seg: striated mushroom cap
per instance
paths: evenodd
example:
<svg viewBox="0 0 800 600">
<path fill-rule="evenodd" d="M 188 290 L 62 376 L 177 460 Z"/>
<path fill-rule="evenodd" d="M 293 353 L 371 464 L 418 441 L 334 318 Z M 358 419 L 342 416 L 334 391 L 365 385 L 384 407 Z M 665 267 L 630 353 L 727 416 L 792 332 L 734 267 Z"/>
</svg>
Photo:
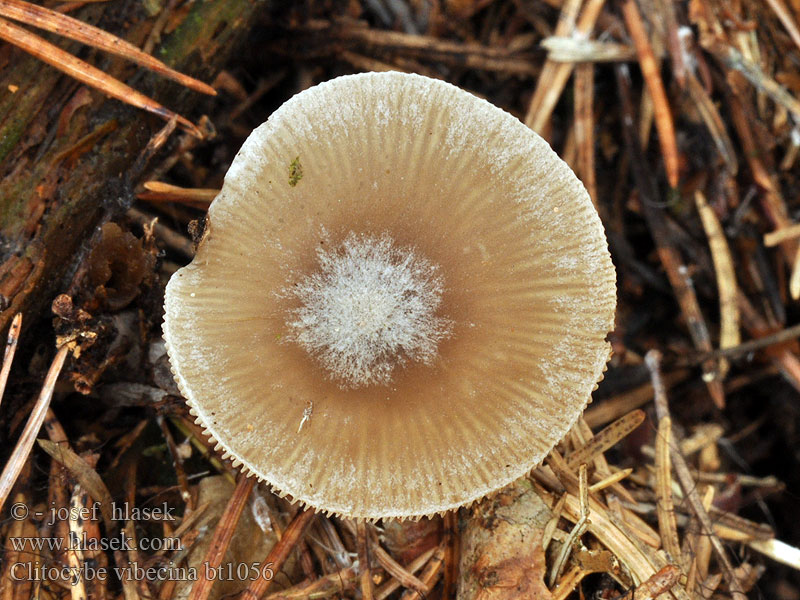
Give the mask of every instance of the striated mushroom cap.
<svg viewBox="0 0 800 600">
<path fill-rule="evenodd" d="M 370 519 L 431 515 L 470 503 L 530 472 L 560 440 L 584 410 L 608 360 L 615 307 L 615 275 L 602 225 L 582 184 L 541 138 L 507 112 L 449 84 L 421 76 L 396 73 L 368 73 L 337 78 L 295 95 L 249 136 L 227 173 L 223 189 L 209 209 L 208 228 L 192 263 L 178 271 L 167 285 L 164 333 L 176 379 L 198 421 L 236 465 L 269 483 L 279 493 L 331 514 Z"/>
</svg>

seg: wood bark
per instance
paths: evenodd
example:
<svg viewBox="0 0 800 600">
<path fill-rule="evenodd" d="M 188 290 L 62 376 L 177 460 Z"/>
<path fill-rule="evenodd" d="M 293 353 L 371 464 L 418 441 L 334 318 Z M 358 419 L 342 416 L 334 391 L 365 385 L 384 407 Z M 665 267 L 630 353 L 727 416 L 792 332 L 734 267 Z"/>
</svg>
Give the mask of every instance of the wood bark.
<svg viewBox="0 0 800 600">
<path fill-rule="evenodd" d="M 460 574 L 456 600 L 515 600 L 519 598 L 534 598 L 540 600 L 552 600 L 552 595 L 543 581 L 546 572 L 545 555 L 542 543 L 544 529 L 552 517 L 549 507 L 539 496 L 528 480 L 521 479 L 508 486 L 494 496 L 483 500 L 470 510 L 471 516 L 463 526 L 461 542 L 462 548 L 459 570 Z"/>
<path fill-rule="evenodd" d="M 157 117 L 132 108 L 86 87 L 12 46 L 0 43 L 0 332 L 5 331 L 14 313 L 25 311 L 27 324 L 35 320 L 69 281 L 97 224 L 122 213 L 130 206 L 142 163 L 139 157 L 152 136 L 166 124 Z M 208 82 L 245 38 L 253 20 L 264 4 L 247 0 L 205 0 L 188 4 L 188 13 L 170 15 L 168 30 L 153 53 L 168 65 Z M 47 35 L 49 39 L 184 116 L 194 121 L 211 106 L 209 99 L 123 61 Z M 121 0 L 111 3 L 92 4 L 73 15 L 141 46 L 157 19 L 145 15 L 138 0 Z"/>
</svg>

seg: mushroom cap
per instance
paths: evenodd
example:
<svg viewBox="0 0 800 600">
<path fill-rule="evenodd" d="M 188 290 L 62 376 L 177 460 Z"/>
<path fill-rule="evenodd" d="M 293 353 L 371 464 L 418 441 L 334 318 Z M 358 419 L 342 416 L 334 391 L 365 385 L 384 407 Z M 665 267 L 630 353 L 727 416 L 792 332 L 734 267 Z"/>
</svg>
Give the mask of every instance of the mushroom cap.
<svg viewBox="0 0 800 600">
<path fill-rule="evenodd" d="M 611 354 L 606 336 L 613 327 L 616 299 L 615 276 L 602 224 L 583 185 L 543 139 L 508 113 L 448 83 L 420 76 L 389 72 L 343 76 L 300 92 L 284 104 L 248 137 L 226 175 L 223 188 L 209 209 L 207 230 L 192 263 L 176 272 L 166 288 L 164 335 L 176 380 L 199 424 L 236 465 L 270 484 L 275 491 L 325 512 L 358 518 L 412 518 L 439 513 L 470 503 L 502 487 L 536 467 L 569 430 L 585 408 Z M 292 334 L 302 299 L 291 291 L 319 271 L 325 256 L 336 256 L 351 237 L 388 239 L 434 265 L 442 288 L 435 313 L 449 324 L 446 335 L 438 336 L 433 360 L 400 361 L 387 382 L 345 387 Z"/>
</svg>

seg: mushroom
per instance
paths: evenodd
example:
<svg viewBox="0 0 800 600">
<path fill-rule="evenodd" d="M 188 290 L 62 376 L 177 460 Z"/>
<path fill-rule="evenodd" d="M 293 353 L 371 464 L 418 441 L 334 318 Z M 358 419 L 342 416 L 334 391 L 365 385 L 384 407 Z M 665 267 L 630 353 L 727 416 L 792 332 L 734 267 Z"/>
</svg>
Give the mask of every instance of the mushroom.
<svg viewBox="0 0 800 600">
<path fill-rule="evenodd" d="M 303 91 L 290 99 L 248 137 L 226 175 L 223 188 L 209 209 L 207 228 L 193 261 L 173 275 L 166 290 L 164 333 L 175 378 L 199 424 L 234 465 L 270 484 L 273 490 L 316 509 L 354 518 L 415 518 L 461 507 L 502 487 L 536 467 L 579 418 L 606 366 L 615 308 L 615 273 L 600 220 L 583 185 L 542 139 L 510 114 L 448 83 L 416 75 L 387 72 L 343 76 Z"/>
</svg>

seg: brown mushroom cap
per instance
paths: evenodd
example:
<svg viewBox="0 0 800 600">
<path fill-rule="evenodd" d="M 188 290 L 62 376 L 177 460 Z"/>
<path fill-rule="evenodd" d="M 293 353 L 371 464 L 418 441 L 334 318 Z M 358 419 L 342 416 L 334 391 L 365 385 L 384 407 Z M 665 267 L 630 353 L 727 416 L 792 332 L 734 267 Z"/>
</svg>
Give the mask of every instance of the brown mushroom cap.
<svg viewBox="0 0 800 600">
<path fill-rule="evenodd" d="M 420 76 L 395 73 L 368 73 L 337 78 L 295 95 L 249 136 L 229 170 L 222 190 L 210 208 L 207 232 L 192 263 L 174 274 L 167 287 L 164 332 L 176 379 L 199 423 L 237 465 L 271 484 L 275 490 L 323 511 L 359 518 L 416 517 L 445 511 L 474 501 L 529 472 L 558 443 L 582 413 L 611 353 L 605 337 L 614 324 L 615 274 L 600 220 L 582 184 L 541 138 L 508 113 L 449 84 Z M 346 311 L 361 310 L 359 292 L 338 293 L 336 267 L 325 270 L 325 263 L 345 264 L 347 240 L 388 240 L 393 249 L 385 259 L 391 282 L 403 277 L 402 257 L 413 255 L 439 296 L 426 317 L 439 328 L 430 353 L 417 360 L 411 346 L 391 345 L 384 327 L 361 344 L 385 343 L 376 352 L 391 369 L 388 378 L 344 380 L 324 355 L 336 344 L 326 339 L 314 349 L 299 338 L 318 327 L 337 332 L 339 324 L 296 325 L 305 308 L 317 301 L 343 302 Z M 364 298 L 373 298 L 379 276 L 364 276 Z M 391 323 L 420 322 L 393 314 Z M 359 351 L 337 348 L 341 359 Z"/>
</svg>

